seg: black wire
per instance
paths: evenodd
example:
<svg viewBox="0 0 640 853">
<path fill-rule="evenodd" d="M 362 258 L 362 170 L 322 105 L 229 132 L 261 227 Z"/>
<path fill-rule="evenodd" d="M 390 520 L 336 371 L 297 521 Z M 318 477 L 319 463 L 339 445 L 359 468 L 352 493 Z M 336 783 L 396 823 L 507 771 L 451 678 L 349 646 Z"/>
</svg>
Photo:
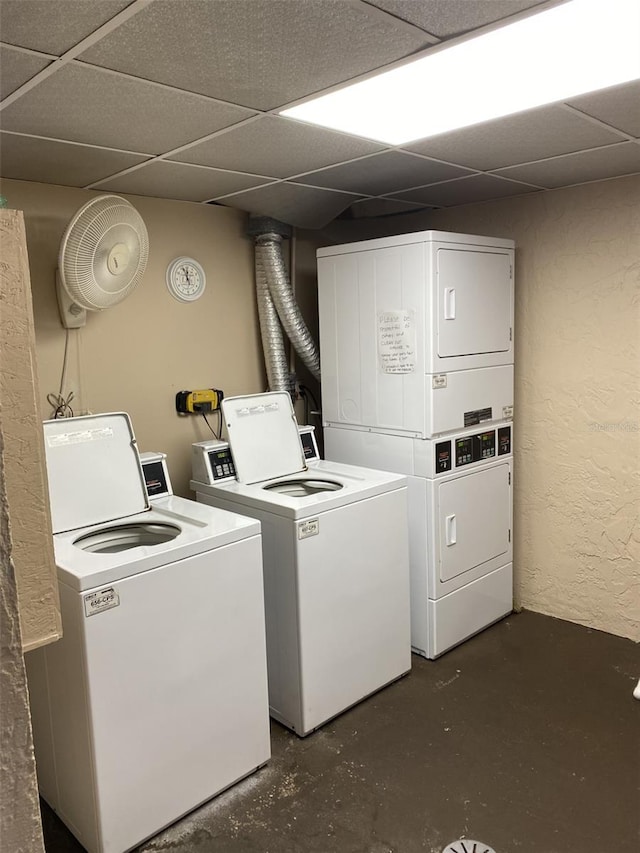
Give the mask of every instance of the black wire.
<svg viewBox="0 0 640 853">
<path fill-rule="evenodd" d="M 306 386 L 299 383 L 298 387 L 304 402 L 304 414 L 306 422 L 308 423 L 310 414 L 308 402 L 308 398 L 309 396 L 317 412 L 317 416 L 321 421 L 321 414 L 319 405 L 312 391 Z"/>
<path fill-rule="evenodd" d="M 201 413 L 209 429 L 212 433 L 216 439 L 220 440 L 220 434 L 215 432 L 215 431 L 209 422 L 204 411 Z M 219 420 L 219 431 L 221 424 L 221 415 L 220 410 L 218 410 Z"/>
</svg>

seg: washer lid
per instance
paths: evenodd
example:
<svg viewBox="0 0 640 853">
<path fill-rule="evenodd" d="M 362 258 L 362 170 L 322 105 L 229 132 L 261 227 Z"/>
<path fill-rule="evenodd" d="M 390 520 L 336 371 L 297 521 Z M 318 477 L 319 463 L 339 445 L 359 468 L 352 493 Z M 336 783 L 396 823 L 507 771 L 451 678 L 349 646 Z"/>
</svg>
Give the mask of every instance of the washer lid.
<svg viewBox="0 0 640 853">
<path fill-rule="evenodd" d="M 272 392 L 260 394 L 222 399 L 222 408 L 236 470 L 237 481 L 241 483 L 252 484 L 304 471 L 307 466 L 290 395 L 286 392 Z"/>
<path fill-rule="evenodd" d="M 44 436 L 53 532 L 57 533 L 108 522 L 142 512 L 149 507 L 143 474 L 131 423 L 126 412 L 44 421 Z"/>
</svg>

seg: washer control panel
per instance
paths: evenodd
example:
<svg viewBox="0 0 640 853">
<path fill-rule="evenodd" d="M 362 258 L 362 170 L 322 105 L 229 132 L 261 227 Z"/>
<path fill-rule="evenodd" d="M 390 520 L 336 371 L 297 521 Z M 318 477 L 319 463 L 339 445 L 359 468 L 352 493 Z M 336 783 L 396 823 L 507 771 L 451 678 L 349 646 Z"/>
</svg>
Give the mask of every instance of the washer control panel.
<svg viewBox="0 0 640 853">
<path fill-rule="evenodd" d="M 234 463 L 228 443 L 226 446 L 222 446 L 209 451 L 208 455 L 211 472 L 214 482 L 232 477 L 235 478 L 236 474 Z"/>
<path fill-rule="evenodd" d="M 230 446 L 227 441 L 216 440 L 194 443 L 192 447 L 192 476 L 194 481 L 211 485 L 225 481 L 236 479 L 236 470 Z M 313 426 L 298 426 L 300 437 L 306 463 L 320 458 L 315 437 L 315 430 Z"/>
<path fill-rule="evenodd" d="M 435 457 L 434 462 L 436 475 L 451 471 L 453 467 L 458 468 L 477 463 L 489 461 L 497 456 L 511 454 L 511 426 L 504 426 L 497 429 L 485 430 L 475 434 L 460 436 L 453 439 L 439 441 L 435 442 Z"/>
</svg>

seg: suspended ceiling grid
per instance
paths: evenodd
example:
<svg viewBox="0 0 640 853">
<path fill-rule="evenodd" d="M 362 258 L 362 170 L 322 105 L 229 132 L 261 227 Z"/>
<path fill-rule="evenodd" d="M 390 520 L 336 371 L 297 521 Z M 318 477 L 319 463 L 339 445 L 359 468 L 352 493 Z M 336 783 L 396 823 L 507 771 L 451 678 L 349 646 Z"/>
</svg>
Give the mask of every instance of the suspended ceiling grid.
<svg viewBox="0 0 640 853">
<path fill-rule="evenodd" d="M 457 205 L 537 192 L 640 172 L 640 81 L 397 147 L 319 128 L 276 115 L 285 105 L 471 32 L 557 4 L 532 0 L 132 0 L 0 0 L 0 175 L 9 178 L 229 206 L 274 217 L 300 227 L 320 228 L 338 216 L 364 216 Z M 416 109 L 429 109 L 429 96 L 416 99 Z"/>
</svg>

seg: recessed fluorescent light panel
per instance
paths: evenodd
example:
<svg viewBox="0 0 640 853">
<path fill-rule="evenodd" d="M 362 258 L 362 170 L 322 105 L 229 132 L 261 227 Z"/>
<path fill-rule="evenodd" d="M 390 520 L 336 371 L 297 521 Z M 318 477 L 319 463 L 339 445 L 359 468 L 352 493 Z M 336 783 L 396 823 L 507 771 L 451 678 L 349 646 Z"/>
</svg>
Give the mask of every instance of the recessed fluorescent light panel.
<svg viewBox="0 0 640 853">
<path fill-rule="evenodd" d="M 394 145 L 398 145 L 580 95 L 640 78 L 640 0 L 572 0 L 563 4 L 451 46 L 433 49 L 421 58 L 370 78 L 282 111 L 281 115 Z"/>
</svg>

